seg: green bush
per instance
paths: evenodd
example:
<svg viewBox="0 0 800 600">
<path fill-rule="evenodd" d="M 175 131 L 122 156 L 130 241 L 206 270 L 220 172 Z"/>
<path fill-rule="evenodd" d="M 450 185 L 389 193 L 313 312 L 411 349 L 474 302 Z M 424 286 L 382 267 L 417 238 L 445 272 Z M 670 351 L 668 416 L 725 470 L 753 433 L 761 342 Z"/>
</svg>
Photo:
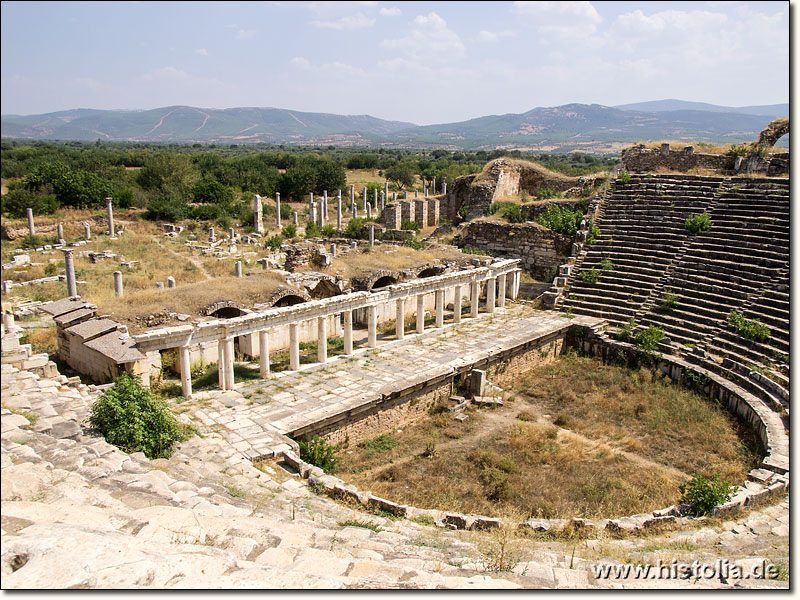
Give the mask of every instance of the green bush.
<svg viewBox="0 0 800 600">
<path fill-rule="evenodd" d="M 291 206 L 289 203 L 283 202 L 280 206 L 280 215 L 282 220 L 290 220 L 292 217 L 292 213 L 293 211 Z"/>
<path fill-rule="evenodd" d="M 283 236 L 290 240 L 295 238 L 297 234 L 297 226 L 293 223 L 283 226 L 282 232 Z"/>
<path fill-rule="evenodd" d="M 563 235 L 572 236 L 576 235 L 584 214 L 579 210 L 574 210 L 568 207 L 557 205 L 551 205 L 543 212 L 536 217 L 537 222 L 555 232 Z"/>
<path fill-rule="evenodd" d="M 601 271 L 610 271 L 614 269 L 614 265 L 612 261 L 610 259 L 606 258 L 600 262 L 600 265 Z"/>
<path fill-rule="evenodd" d="M 558 192 L 549 188 L 538 191 L 536 195 L 536 200 L 544 200 L 556 197 L 558 196 Z"/>
<path fill-rule="evenodd" d="M 144 386 L 138 377 L 125 372 L 115 382 L 91 407 L 90 424 L 102 432 L 107 442 L 116 446 L 129 453 L 141 451 L 150 459 L 169 457 L 173 451 L 175 443 L 186 438 L 186 427 L 180 424 L 164 402 L 155 398 L 151 390 Z"/>
<path fill-rule="evenodd" d="M 55 196 L 38 194 L 31 191 L 23 187 L 18 187 L 9 191 L 9 193 L 2 197 L 2 212 L 11 217 L 23 218 L 27 216 L 27 207 L 33 210 L 34 216 L 45 214 L 51 214 L 57 210 L 60 205 Z"/>
<path fill-rule="evenodd" d="M 660 302 L 660 308 L 665 311 L 673 310 L 677 305 L 678 296 L 672 292 L 666 291 L 661 295 Z"/>
<path fill-rule="evenodd" d="M 281 234 L 277 234 L 272 236 L 265 241 L 265 245 L 269 248 L 274 251 L 279 249 L 283 242 L 283 237 Z"/>
<path fill-rule="evenodd" d="M 408 220 L 403 219 L 401 225 L 401 230 L 412 231 L 418 232 L 421 229 L 416 221 Z"/>
<path fill-rule="evenodd" d="M 383 433 L 374 438 L 360 442 L 358 446 L 366 450 L 370 455 L 379 452 L 389 451 L 398 445 L 398 440 L 389 434 Z"/>
<path fill-rule="evenodd" d="M 620 183 L 625 184 L 631 183 L 630 182 L 631 178 L 630 174 L 627 170 L 623 170 L 619 172 L 618 179 Z"/>
<path fill-rule="evenodd" d="M 486 208 L 486 213 L 490 215 L 496 215 L 512 223 L 521 223 L 526 221 L 525 216 L 523 211 L 521 205 L 511 202 L 494 202 Z"/>
<path fill-rule="evenodd" d="M 598 282 L 600 280 L 602 272 L 593 267 L 588 270 L 583 270 L 578 274 L 578 278 L 582 281 L 593 284 Z"/>
<path fill-rule="evenodd" d="M 305 237 L 310 238 L 319 237 L 321 234 L 321 229 L 319 225 L 315 222 L 310 222 L 306 224 L 305 231 Z"/>
<path fill-rule="evenodd" d="M 728 317 L 728 322 L 735 330 L 738 334 L 748 339 L 763 343 L 767 341 L 771 334 L 771 330 L 757 319 L 748 319 L 744 317 L 742 313 L 732 310 Z"/>
<path fill-rule="evenodd" d="M 311 440 L 300 440 L 298 443 L 300 451 L 300 458 L 306 462 L 320 468 L 326 473 L 330 474 L 336 471 L 338 460 L 338 455 L 339 447 L 328 443 L 322 438 L 318 436 L 314 436 Z"/>
<path fill-rule="evenodd" d="M 587 245 L 593 245 L 597 240 L 601 234 L 601 231 L 597 225 L 592 221 L 590 221 L 589 226 L 586 242 Z"/>
<path fill-rule="evenodd" d="M 321 228 L 321 234 L 325 237 L 334 237 L 337 233 L 336 229 L 332 224 L 327 224 Z"/>
<path fill-rule="evenodd" d="M 461 251 L 466 254 L 469 254 L 481 256 L 487 256 L 487 253 L 479 248 L 467 245 L 461 248 Z"/>
<path fill-rule="evenodd" d="M 619 334 L 619 338 L 623 341 L 628 341 L 631 339 L 633 332 L 636 328 L 637 325 L 633 316 L 621 329 Z"/>
<path fill-rule="evenodd" d="M 352 239 L 361 239 L 363 234 L 362 233 L 363 228 L 367 221 L 365 218 L 351 218 L 348 222 L 344 232 L 345 237 Z"/>
<path fill-rule="evenodd" d="M 734 487 L 728 481 L 720 481 L 719 475 L 716 473 L 709 478 L 696 473 L 691 480 L 680 485 L 681 503 L 691 505 L 692 515 L 701 516 L 707 514 L 715 507 L 723 504 L 731 498 L 734 492 Z"/>
<path fill-rule="evenodd" d="M 423 250 L 426 246 L 415 238 L 409 238 L 403 242 L 403 246 L 409 247 L 416 250 Z"/>
<path fill-rule="evenodd" d="M 634 344 L 641 350 L 648 353 L 651 353 L 656 351 L 661 340 L 665 334 L 663 328 L 655 326 L 650 326 L 645 330 L 637 332 L 634 337 Z"/>
<path fill-rule="evenodd" d="M 696 214 L 687 218 L 685 225 L 686 229 L 692 236 L 710 230 L 712 226 L 711 217 L 706 211 L 701 214 Z"/>
</svg>

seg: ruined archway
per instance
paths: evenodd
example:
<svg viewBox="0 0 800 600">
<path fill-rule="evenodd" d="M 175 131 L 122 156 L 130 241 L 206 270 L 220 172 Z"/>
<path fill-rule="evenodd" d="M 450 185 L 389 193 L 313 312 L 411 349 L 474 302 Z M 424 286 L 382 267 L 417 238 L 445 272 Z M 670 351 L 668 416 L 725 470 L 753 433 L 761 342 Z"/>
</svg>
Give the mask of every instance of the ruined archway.
<svg viewBox="0 0 800 600">
<path fill-rule="evenodd" d="M 757 144 L 757 148 L 764 150 L 768 149 L 774 146 L 780 138 L 789 133 L 789 118 L 784 117 L 773 120 L 760 134 Z"/>
<path fill-rule="evenodd" d="M 222 300 L 209 305 L 199 311 L 201 315 L 209 316 L 224 319 L 238 317 L 250 312 L 250 309 L 244 305 L 238 302 L 229 300 Z"/>
<path fill-rule="evenodd" d="M 276 308 L 290 306 L 306 302 L 312 299 L 310 295 L 303 290 L 281 287 L 274 293 L 268 301 L 264 303 L 267 307 L 272 307 Z"/>
</svg>

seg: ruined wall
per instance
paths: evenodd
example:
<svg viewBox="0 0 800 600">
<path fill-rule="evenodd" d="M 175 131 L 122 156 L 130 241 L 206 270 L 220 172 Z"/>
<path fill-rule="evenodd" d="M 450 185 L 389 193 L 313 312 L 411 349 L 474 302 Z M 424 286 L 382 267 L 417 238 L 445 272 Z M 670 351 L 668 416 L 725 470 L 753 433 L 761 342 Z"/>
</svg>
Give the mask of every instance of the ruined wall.
<svg viewBox="0 0 800 600">
<path fill-rule="evenodd" d="M 673 171 L 686 172 L 695 168 L 705 168 L 717 170 L 725 169 L 727 159 L 726 155 L 695 153 L 693 146 L 687 146 L 681 150 L 670 150 L 669 144 L 665 144 L 659 149 L 650 149 L 640 145 L 628 148 L 622 152 L 621 157 L 625 170 L 632 172 L 651 172 L 661 169 Z"/>
<path fill-rule="evenodd" d="M 492 256 L 521 259 L 521 267 L 537 278 L 541 278 L 567 260 L 572 248 L 572 239 L 535 224 L 510 224 L 487 221 L 477 221 L 470 224 L 462 234 L 454 238 L 454 244 L 462 248 L 468 246 L 479 249 Z"/>
<path fill-rule="evenodd" d="M 511 196 L 516 196 L 520 191 L 520 172 L 515 170 L 501 170 L 498 175 L 493 200 L 496 199 Z"/>
<path fill-rule="evenodd" d="M 472 183 L 477 175 L 473 174 L 459 177 L 455 179 L 452 186 L 448 186 L 448 192 L 443 198 L 441 204 L 441 217 L 452 221 L 458 216 L 458 212 L 462 205 L 469 203 L 470 193 Z"/>
</svg>

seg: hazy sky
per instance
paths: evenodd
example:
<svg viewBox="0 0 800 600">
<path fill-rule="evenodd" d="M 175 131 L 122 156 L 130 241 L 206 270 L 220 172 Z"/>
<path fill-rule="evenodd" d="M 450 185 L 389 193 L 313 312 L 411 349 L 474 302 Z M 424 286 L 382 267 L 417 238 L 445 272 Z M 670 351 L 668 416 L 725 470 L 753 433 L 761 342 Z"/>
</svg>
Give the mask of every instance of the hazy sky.
<svg viewBox="0 0 800 600">
<path fill-rule="evenodd" d="M 212 108 L 268 106 L 306 111 L 372 115 L 381 118 L 431 124 L 577 102 L 609 105 L 669 98 L 736 106 L 780 103 L 789 101 L 789 2 L 70 2 L 3 2 L 2 7 L 0 98 L 2 114 L 33 114 L 73 108 L 144 109 L 180 104 Z"/>
</svg>

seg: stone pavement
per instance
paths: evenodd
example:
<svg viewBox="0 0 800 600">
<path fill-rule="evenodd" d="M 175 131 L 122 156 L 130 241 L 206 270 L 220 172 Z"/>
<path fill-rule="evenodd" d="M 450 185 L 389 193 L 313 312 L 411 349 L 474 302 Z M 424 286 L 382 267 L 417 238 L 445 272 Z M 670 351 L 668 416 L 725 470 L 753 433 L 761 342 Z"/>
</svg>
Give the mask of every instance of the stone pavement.
<svg viewBox="0 0 800 600">
<path fill-rule="evenodd" d="M 524 305 L 510 303 L 503 309 L 497 308 L 494 315 L 482 314 L 476 319 L 465 319 L 459 324 L 446 324 L 443 329 L 430 329 L 421 335 L 409 334 L 402 340 L 393 340 L 379 345 L 376 349 L 362 348 L 349 357 L 342 355 L 330 358 L 327 364 L 302 365 L 300 371 L 286 371 L 274 374 L 274 379 L 238 383 L 234 391 L 195 392 L 192 401 L 186 403 L 191 421 L 205 430 L 218 432 L 246 457 L 252 460 L 278 455 L 292 443 L 286 436 L 327 419 L 363 409 L 380 401 L 389 394 L 407 389 L 434 378 L 452 373 L 484 359 L 577 324 L 598 325 L 602 319 L 582 316 L 569 319 L 558 313 L 534 310 Z"/>
<path fill-rule="evenodd" d="M 3 364 L 1 453 L 2 545 L 0 564 L 4 589 L 123 588 L 292 588 L 296 589 L 367 588 L 475 589 L 524 588 L 678 588 L 788 587 L 788 499 L 735 516 L 730 521 L 706 523 L 703 528 L 644 538 L 568 541 L 523 540 L 516 544 L 507 570 L 495 571 L 490 557 L 499 547 L 490 533 L 445 530 L 408 519 L 390 519 L 358 511 L 312 493 L 302 482 L 273 463 L 257 469 L 215 431 L 182 443 L 170 459 L 149 460 L 140 453 L 128 454 L 109 444 L 87 426 L 88 413 L 100 390 L 75 383 L 60 375 L 47 378 Z M 710 562 L 721 556 L 751 567 L 763 559 L 783 565 L 780 581 L 743 580 L 657 581 L 596 579 L 591 566 L 598 563 L 653 562 L 657 556 L 669 560 L 673 555 L 688 562 L 697 558 Z"/>
</svg>

